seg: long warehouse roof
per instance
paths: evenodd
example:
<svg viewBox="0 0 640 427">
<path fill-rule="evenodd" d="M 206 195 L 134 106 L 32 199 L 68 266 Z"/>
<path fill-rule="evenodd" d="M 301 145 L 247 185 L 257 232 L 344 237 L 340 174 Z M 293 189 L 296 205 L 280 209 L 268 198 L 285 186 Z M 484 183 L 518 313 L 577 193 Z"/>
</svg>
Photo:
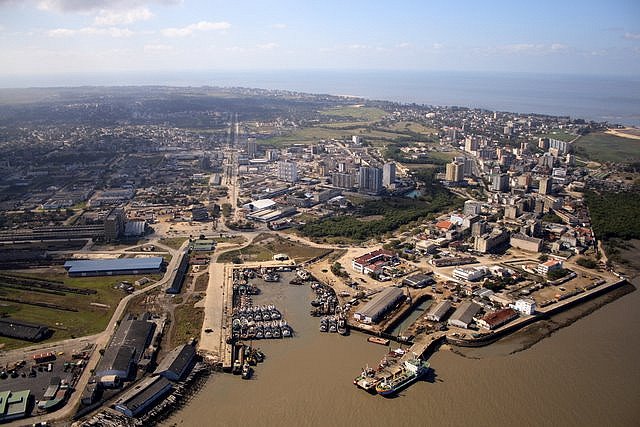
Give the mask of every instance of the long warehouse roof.
<svg viewBox="0 0 640 427">
<path fill-rule="evenodd" d="M 64 268 L 70 272 L 77 273 L 99 271 L 137 270 L 158 269 L 161 267 L 163 261 L 163 257 L 146 257 L 142 258 L 105 259 L 87 260 L 77 260 L 64 262 Z"/>
</svg>

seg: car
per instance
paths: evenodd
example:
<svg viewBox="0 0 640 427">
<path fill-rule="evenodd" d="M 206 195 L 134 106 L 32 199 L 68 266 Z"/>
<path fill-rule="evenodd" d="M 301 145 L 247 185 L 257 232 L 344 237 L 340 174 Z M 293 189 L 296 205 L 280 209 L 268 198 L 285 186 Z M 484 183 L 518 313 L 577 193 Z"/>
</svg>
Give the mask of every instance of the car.
<svg viewBox="0 0 640 427">
<path fill-rule="evenodd" d="M 213 329 L 211 328 L 206 328 L 205 331 L 205 333 L 209 333 L 213 332 Z"/>
</svg>

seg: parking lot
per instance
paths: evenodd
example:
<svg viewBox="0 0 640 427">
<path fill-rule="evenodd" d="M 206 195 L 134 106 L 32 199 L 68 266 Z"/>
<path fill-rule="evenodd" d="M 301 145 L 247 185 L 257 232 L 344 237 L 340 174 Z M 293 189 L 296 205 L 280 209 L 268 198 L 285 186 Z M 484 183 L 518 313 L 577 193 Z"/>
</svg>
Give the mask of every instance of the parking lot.
<svg viewBox="0 0 640 427">
<path fill-rule="evenodd" d="M 0 373 L 0 390 L 9 390 L 14 391 L 25 390 L 29 389 L 36 400 L 41 400 L 53 377 L 57 377 L 64 382 L 73 384 L 75 379 L 81 374 L 85 363 L 84 359 L 71 359 L 71 357 L 58 357 L 54 360 L 41 363 L 36 363 L 32 360 L 26 360 L 21 366 L 7 371 L 5 366 Z"/>
</svg>

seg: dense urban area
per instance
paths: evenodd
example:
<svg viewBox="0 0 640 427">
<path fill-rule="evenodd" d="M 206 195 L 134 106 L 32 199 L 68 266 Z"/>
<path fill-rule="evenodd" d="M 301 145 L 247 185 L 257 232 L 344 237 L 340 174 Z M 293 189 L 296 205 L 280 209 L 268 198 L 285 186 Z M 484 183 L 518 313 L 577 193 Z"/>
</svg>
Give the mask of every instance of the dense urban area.
<svg viewBox="0 0 640 427">
<path fill-rule="evenodd" d="M 339 333 L 355 340 L 367 336 L 373 345 L 407 344 L 390 351 L 378 366 L 354 373 L 354 385 L 385 397 L 408 385 L 429 369 L 428 356 L 441 345 L 482 346 L 565 309 L 628 285 L 624 271 L 640 237 L 640 130 L 612 124 L 590 122 L 575 118 L 372 101 L 359 98 L 240 88 L 88 87 L 84 88 L 0 90 L 0 423 L 30 417 L 29 423 L 76 420 L 79 425 L 138 425 L 156 422 L 188 400 L 215 371 L 230 372 L 248 380 L 266 356 L 252 344 L 265 339 L 295 339 L 295 325 L 287 322 L 284 308 L 260 299 L 261 289 L 271 286 L 309 286 L 309 315 L 318 317 L 318 333 Z"/>
</svg>

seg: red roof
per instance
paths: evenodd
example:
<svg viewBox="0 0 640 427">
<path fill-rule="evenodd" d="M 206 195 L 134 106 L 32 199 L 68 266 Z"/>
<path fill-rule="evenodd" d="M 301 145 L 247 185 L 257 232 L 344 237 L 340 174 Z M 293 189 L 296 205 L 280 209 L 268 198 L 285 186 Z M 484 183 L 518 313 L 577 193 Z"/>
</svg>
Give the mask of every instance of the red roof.
<svg viewBox="0 0 640 427">
<path fill-rule="evenodd" d="M 517 313 L 511 308 L 500 310 L 486 314 L 482 319 L 484 321 L 492 327 L 500 325 L 504 323 L 517 316 Z"/>
<path fill-rule="evenodd" d="M 436 223 L 436 227 L 442 229 L 446 230 L 450 230 L 453 226 L 453 224 L 451 221 L 445 220 L 444 221 L 440 221 Z"/>
<path fill-rule="evenodd" d="M 353 260 L 357 263 L 361 265 L 367 265 L 371 263 L 376 261 L 380 257 L 386 257 L 391 258 L 395 256 L 393 252 L 384 249 L 381 249 L 365 254 Z"/>
</svg>

